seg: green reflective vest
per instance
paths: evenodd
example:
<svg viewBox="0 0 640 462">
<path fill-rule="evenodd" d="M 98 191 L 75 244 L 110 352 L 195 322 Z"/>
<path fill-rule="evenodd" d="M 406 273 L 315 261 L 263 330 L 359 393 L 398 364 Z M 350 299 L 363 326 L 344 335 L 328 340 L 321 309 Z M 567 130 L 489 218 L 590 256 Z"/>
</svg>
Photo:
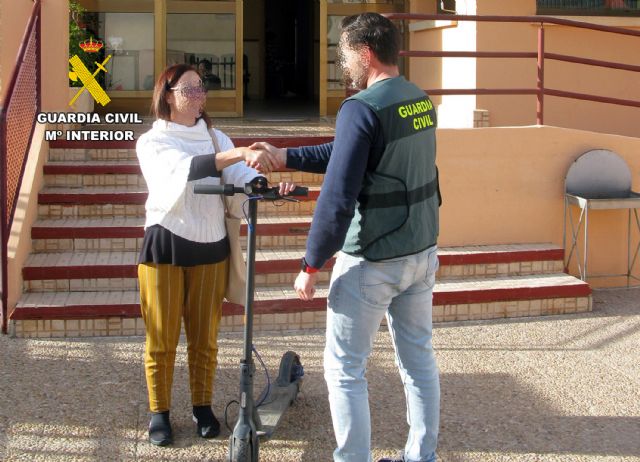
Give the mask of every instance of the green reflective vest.
<svg viewBox="0 0 640 462">
<path fill-rule="evenodd" d="M 439 229 L 438 210 L 440 199 L 435 161 L 436 149 L 435 131 L 436 125 L 436 111 L 429 97 L 420 89 L 402 76 L 381 81 L 349 98 L 363 102 L 375 112 L 381 124 L 385 146 L 383 153 L 375 170 L 366 172 L 362 188 L 357 200 L 355 215 L 352 221 L 342 250 L 347 253 L 362 256 L 368 260 L 376 261 L 414 254 L 436 244 Z"/>
</svg>

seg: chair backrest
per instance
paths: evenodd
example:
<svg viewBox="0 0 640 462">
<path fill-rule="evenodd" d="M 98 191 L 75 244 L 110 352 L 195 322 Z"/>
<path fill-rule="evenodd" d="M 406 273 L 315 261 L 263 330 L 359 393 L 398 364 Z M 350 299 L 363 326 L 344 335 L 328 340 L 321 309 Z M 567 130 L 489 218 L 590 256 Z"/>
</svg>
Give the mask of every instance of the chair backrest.
<svg viewBox="0 0 640 462">
<path fill-rule="evenodd" d="M 625 161 L 620 156 L 609 150 L 600 149 L 588 151 L 577 158 L 570 167 L 565 179 L 565 191 L 570 194 L 590 199 L 619 198 L 629 197 L 631 189 L 631 172 Z"/>
</svg>

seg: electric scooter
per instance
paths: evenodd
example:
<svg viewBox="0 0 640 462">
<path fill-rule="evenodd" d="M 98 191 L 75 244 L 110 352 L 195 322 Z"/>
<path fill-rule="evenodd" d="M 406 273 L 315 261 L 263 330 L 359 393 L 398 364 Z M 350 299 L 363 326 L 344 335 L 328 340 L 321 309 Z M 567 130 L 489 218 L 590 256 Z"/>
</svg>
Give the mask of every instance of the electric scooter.
<svg viewBox="0 0 640 462">
<path fill-rule="evenodd" d="M 214 194 L 231 196 L 237 194 L 245 194 L 248 198 L 248 217 L 245 213 L 248 224 L 245 316 L 243 357 L 240 362 L 240 396 L 239 401 L 240 409 L 236 424 L 230 437 L 228 457 L 228 462 L 257 462 L 259 457 L 259 437 L 271 437 L 286 409 L 294 402 L 301 387 L 304 371 L 298 355 L 292 351 L 285 352 L 280 361 L 278 377 L 273 385 L 269 380 L 256 405 L 253 393 L 253 380 L 256 368 L 252 357 L 253 319 L 253 307 L 255 283 L 255 264 L 257 209 L 259 200 L 277 200 L 298 201 L 288 196 L 307 196 L 309 188 L 297 187 L 287 196 L 280 196 L 278 187 L 269 187 L 266 180 L 261 177 L 239 188 L 232 184 L 210 185 L 196 185 L 194 191 L 198 194 Z"/>
</svg>

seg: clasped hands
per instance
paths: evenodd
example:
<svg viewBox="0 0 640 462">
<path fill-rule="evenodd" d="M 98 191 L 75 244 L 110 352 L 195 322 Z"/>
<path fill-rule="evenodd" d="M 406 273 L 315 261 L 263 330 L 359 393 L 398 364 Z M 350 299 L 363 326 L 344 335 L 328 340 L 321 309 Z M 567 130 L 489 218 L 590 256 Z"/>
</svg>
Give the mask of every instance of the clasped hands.
<svg viewBox="0 0 640 462">
<path fill-rule="evenodd" d="M 245 161 L 246 165 L 255 169 L 260 173 L 267 174 L 276 169 L 280 169 L 286 167 L 286 148 L 278 148 L 266 142 L 257 142 L 248 147 L 249 152 L 245 153 Z M 301 271 L 297 277 L 294 284 L 294 289 L 301 300 L 305 301 L 309 301 L 313 300 L 318 273 L 309 274 Z M 284 195 L 296 188 L 294 183 L 280 182 L 280 194 Z"/>
</svg>

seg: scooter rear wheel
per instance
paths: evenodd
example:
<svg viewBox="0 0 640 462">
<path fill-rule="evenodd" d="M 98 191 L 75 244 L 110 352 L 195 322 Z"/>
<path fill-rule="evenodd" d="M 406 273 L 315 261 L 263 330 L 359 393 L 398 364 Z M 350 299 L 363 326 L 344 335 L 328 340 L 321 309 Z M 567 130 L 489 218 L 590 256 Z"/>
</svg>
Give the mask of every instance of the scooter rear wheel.
<svg viewBox="0 0 640 462">
<path fill-rule="evenodd" d="M 284 353 L 281 359 L 279 370 L 279 374 L 277 380 L 278 386 L 286 386 L 291 383 L 298 379 L 297 371 L 301 365 L 299 355 L 292 351 L 288 351 Z"/>
</svg>

